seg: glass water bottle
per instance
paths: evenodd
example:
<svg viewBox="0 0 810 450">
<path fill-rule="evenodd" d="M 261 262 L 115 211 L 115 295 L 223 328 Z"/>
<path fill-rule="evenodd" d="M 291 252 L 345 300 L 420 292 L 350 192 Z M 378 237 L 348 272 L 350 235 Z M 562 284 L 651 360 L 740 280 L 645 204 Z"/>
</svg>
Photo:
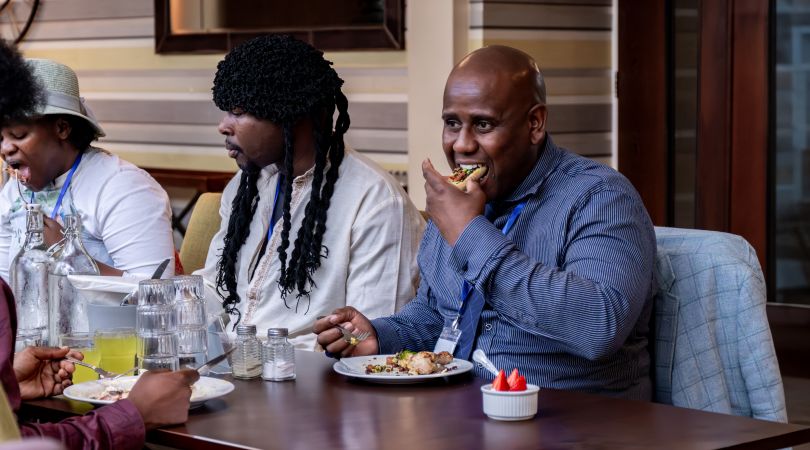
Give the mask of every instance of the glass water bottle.
<svg viewBox="0 0 810 450">
<path fill-rule="evenodd" d="M 13 259 L 10 269 L 11 287 L 16 300 L 17 318 L 17 341 L 26 345 L 48 345 L 48 335 L 49 312 L 48 303 L 48 275 L 51 258 L 48 253 L 43 234 L 44 228 L 43 215 L 40 204 L 26 204 L 26 234 L 24 243 L 20 251 Z"/>
<path fill-rule="evenodd" d="M 259 377 L 262 372 L 261 344 L 256 335 L 256 325 L 237 325 L 237 337 L 235 345 L 235 349 L 231 357 L 232 372 L 233 378 L 244 379 L 251 379 Z"/>
<path fill-rule="evenodd" d="M 49 275 L 49 304 L 50 308 L 49 323 L 49 333 L 52 345 L 62 345 L 62 337 L 70 337 L 80 333 L 89 333 L 89 326 L 85 300 L 78 293 L 67 278 L 69 274 L 84 275 L 99 275 L 99 270 L 97 264 L 89 255 L 85 248 L 81 239 L 82 225 L 81 218 L 78 214 L 64 215 L 64 237 L 61 248 L 52 254 L 53 259 Z"/>
</svg>

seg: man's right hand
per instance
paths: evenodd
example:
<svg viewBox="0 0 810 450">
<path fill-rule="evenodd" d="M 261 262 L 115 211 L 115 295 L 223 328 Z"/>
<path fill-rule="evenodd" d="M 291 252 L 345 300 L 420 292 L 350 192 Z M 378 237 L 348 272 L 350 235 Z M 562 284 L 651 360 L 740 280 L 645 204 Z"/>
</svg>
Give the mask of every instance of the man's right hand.
<svg viewBox="0 0 810 450">
<path fill-rule="evenodd" d="M 352 307 L 344 307 L 335 310 L 332 314 L 316 321 L 313 326 L 313 331 L 317 336 L 317 342 L 328 352 L 343 357 L 373 355 L 379 353 L 379 346 L 375 330 L 368 318 Z M 340 330 L 335 327 L 338 323 L 353 334 L 369 331 L 371 335 L 353 347 L 343 338 Z"/>
<path fill-rule="evenodd" d="M 141 375 L 127 397 L 140 412 L 147 430 L 162 426 L 183 423 L 187 421 L 191 392 L 191 385 L 199 379 L 199 374 L 196 370 L 185 369 L 176 372 L 164 371 L 149 371 Z"/>
</svg>

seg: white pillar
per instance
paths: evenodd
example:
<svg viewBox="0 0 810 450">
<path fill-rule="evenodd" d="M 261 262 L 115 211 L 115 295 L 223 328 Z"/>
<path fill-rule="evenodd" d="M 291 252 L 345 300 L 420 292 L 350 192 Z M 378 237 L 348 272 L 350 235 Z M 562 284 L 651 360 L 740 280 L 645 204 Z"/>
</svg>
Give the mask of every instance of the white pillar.
<svg viewBox="0 0 810 450">
<path fill-rule="evenodd" d="M 449 173 L 441 147 L 442 123 L 441 119 L 442 99 L 445 81 L 454 64 L 467 53 L 469 0 L 412 0 L 407 3 L 407 34 L 406 38 L 408 77 L 408 184 L 410 197 L 418 208 L 425 209 L 424 181 L 421 170 L 421 163 L 426 158 L 430 158 L 438 169 Z"/>
</svg>

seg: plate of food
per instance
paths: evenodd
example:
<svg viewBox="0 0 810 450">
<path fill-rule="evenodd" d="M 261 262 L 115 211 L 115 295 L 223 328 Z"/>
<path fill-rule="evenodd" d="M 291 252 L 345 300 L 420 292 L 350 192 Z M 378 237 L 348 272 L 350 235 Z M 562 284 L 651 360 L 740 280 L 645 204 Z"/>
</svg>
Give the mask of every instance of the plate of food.
<svg viewBox="0 0 810 450">
<path fill-rule="evenodd" d="M 125 376 L 115 380 L 96 380 L 72 385 L 65 389 L 63 393 L 69 399 L 86 402 L 98 405 L 107 405 L 126 398 L 139 376 Z M 191 408 L 196 408 L 209 400 L 223 396 L 234 390 L 234 385 L 228 381 L 210 377 L 201 377 L 192 387 Z"/>
<path fill-rule="evenodd" d="M 339 374 L 377 383 L 400 384 L 418 383 L 433 379 L 462 374 L 472 370 L 473 364 L 468 361 L 454 358 L 449 352 L 441 352 L 437 353 L 426 351 L 415 352 L 415 351 L 406 350 L 395 354 L 344 358 L 334 364 L 333 369 Z"/>
</svg>

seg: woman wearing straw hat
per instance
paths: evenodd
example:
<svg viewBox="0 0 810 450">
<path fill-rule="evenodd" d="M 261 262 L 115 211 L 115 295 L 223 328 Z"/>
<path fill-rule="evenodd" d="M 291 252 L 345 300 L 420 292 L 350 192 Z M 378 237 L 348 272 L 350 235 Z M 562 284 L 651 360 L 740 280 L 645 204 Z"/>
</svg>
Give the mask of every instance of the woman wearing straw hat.
<svg viewBox="0 0 810 450">
<path fill-rule="evenodd" d="M 0 193 L 0 277 L 7 279 L 11 261 L 22 245 L 25 233 L 25 203 L 40 203 L 45 213 L 45 241 L 49 246 L 62 238 L 60 220 L 65 214 L 77 213 L 81 215 L 84 230 L 83 241 L 90 255 L 96 260 L 103 275 L 135 274 L 148 276 L 163 260 L 174 256 L 174 247 L 170 222 L 171 215 L 168 197 L 165 192 L 146 172 L 91 144 L 96 138 L 104 136 L 104 132 L 80 96 L 77 76 L 69 67 L 51 60 L 33 59 L 26 61 L 43 92 L 33 113 L 3 123 L 0 132 L 0 154 L 17 179 L 6 184 Z"/>
<path fill-rule="evenodd" d="M 137 449 L 143 448 L 145 431 L 158 426 L 180 423 L 187 421 L 191 385 L 200 376 L 193 369 L 174 372 L 150 372 L 139 379 L 126 399 L 97 409 L 85 416 L 71 418 L 58 423 L 20 423 L 20 434 L 24 437 L 47 437 L 58 439 L 67 448 L 94 448 Z M 29 347 L 15 356 L 12 352 L 16 332 L 15 303 L 11 291 L 4 281 L 0 279 L 0 383 L 10 406 L 16 411 L 22 401 L 59 394 L 71 381 L 69 375 L 73 370 L 73 364 L 62 359 L 70 350 L 66 348 L 49 348 Z M 31 72 L 17 52 L 0 40 L 0 128 L 7 123 L 15 123 L 31 115 L 41 102 Z M 0 436 L 0 441 L 9 440 L 19 437 L 12 423 L 6 434 Z M 40 448 L 33 440 L 20 448 Z M 0 404 L 0 409 L 7 405 Z"/>
</svg>

